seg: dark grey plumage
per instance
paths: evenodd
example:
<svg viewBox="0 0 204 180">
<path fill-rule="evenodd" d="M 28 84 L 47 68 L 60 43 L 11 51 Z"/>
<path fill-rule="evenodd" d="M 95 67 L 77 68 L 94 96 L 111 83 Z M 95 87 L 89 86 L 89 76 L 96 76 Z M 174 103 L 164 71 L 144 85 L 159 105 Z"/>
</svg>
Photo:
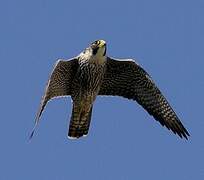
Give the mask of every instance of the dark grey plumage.
<svg viewBox="0 0 204 180">
<path fill-rule="evenodd" d="M 48 101 L 55 97 L 66 96 L 70 95 L 73 101 L 73 106 L 71 119 L 69 128 L 68 137 L 77 138 L 88 134 L 90 124 L 93 105 L 97 95 L 103 95 L 120 96 L 137 101 L 145 110 L 164 126 L 171 130 L 182 138 L 183 137 L 187 138 L 189 134 L 167 101 L 148 74 L 137 64 L 132 59 L 120 60 L 114 59 L 106 56 L 106 45 L 104 40 L 98 40 L 93 43 L 78 56 L 68 61 L 59 60 L 56 64 L 46 87 L 45 95 L 43 96 L 39 110 L 36 117 L 35 126 L 30 137 L 32 137 L 41 115 Z"/>
<path fill-rule="evenodd" d="M 102 85 L 100 89 L 99 95 L 105 95 L 120 96 L 137 101 L 143 108 L 147 110 L 147 112 L 151 115 L 164 126 L 164 125 L 182 138 L 183 137 L 187 138 L 189 135 L 188 131 L 184 127 L 179 119 L 161 92 L 156 86 L 151 78 L 146 71 L 139 66 L 139 65 L 132 61 L 122 61 L 115 60 L 111 58 L 107 58 L 107 67 L 106 71 Z"/>
<path fill-rule="evenodd" d="M 68 137 L 77 138 L 87 135 L 91 119 L 91 116 L 93 103 L 99 91 L 103 78 L 105 70 L 105 62 L 101 64 L 95 63 L 91 63 L 86 59 L 82 59 L 85 57 L 81 56 L 80 56 L 78 60 L 79 64 L 79 67 L 72 84 L 72 91 L 71 95 L 73 102 L 73 107 L 71 119 L 69 128 Z"/>
<path fill-rule="evenodd" d="M 40 119 L 42 113 L 48 101 L 54 98 L 63 96 L 67 96 L 71 95 L 72 88 L 71 84 L 74 78 L 76 72 L 78 68 L 78 60 L 74 58 L 67 61 L 63 60 L 58 60 L 55 65 L 52 72 L 46 87 L 44 96 L 42 98 L 40 106 L 36 116 L 35 123 L 35 125 L 31 133 L 30 138 L 32 138 L 32 137 Z"/>
</svg>

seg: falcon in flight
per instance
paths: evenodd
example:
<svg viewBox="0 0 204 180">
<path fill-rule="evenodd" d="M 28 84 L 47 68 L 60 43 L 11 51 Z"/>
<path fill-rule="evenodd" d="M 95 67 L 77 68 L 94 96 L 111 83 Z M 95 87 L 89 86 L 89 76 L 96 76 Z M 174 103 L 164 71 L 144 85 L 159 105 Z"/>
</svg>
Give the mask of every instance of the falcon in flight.
<svg viewBox="0 0 204 180">
<path fill-rule="evenodd" d="M 59 59 L 56 63 L 47 84 L 44 95 L 42 98 L 39 110 L 36 117 L 34 128 L 30 136 L 31 139 L 39 122 L 42 113 L 48 101 L 56 97 L 71 96 L 73 102 L 72 113 L 69 127 L 68 136 L 70 138 L 79 138 L 87 135 L 89 130 L 91 119 L 93 105 L 97 95 L 102 95 L 119 96 L 133 100 L 139 103 L 149 114 L 153 116 L 155 120 L 160 122 L 161 125 L 166 127 L 182 138 L 188 139 L 189 133 L 183 125 L 176 114 L 155 84 L 147 72 L 132 59 L 117 59 L 106 56 L 106 42 L 103 40 L 98 40 L 93 42 L 90 46 L 83 51 L 77 56 L 68 60 Z"/>
</svg>

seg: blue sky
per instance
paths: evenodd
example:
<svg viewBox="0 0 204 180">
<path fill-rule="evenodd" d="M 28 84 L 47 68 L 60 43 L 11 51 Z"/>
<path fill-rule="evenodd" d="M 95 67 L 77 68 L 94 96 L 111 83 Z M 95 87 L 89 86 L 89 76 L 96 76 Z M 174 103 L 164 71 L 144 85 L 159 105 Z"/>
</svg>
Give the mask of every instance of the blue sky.
<svg viewBox="0 0 204 180">
<path fill-rule="evenodd" d="M 41 0 L 30 1 L 26 0 L 0 0 L 0 55 L 1 69 L 0 73 L 1 89 L 1 115 L 0 138 L 1 145 L 0 154 L 0 179 L 4 180 L 19 179 L 27 179 L 31 180 L 38 179 L 60 180 L 71 179 L 91 179 L 108 180 L 116 179 L 120 180 L 131 179 L 153 179 L 162 180 L 183 179 L 187 180 L 204 178 L 204 141 L 203 99 L 204 85 L 203 74 L 204 66 L 204 20 L 204 1 L 176 0 L 167 1 L 163 0 L 136 0 L 110 1 L 106 0 L 100 1 L 73 1 L 61 0 L 57 1 Z M 179 138 L 159 124 L 142 109 L 137 103 L 118 97 L 97 97 L 93 111 L 91 128 L 87 137 L 75 141 L 67 139 L 67 129 L 72 108 L 70 98 L 57 99 L 49 103 L 43 115 L 38 129 L 32 141 L 28 143 L 28 136 L 34 124 L 34 120 L 44 88 L 55 61 L 59 58 L 71 58 L 81 52 L 88 44 L 97 39 L 106 39 L 108 46 L 108 55 L 120 58 L 134 58 L 147 70 L 179 116 L 191 135 L 189 142 Z"/>
</svg>

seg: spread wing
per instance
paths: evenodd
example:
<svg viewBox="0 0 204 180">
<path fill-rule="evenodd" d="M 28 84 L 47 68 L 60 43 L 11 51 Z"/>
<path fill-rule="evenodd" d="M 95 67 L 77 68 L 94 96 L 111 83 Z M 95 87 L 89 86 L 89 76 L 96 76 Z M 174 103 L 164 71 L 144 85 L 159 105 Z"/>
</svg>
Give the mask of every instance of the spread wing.
<svg viewBox="0 0 204 180">
<path fill-rule="evenodd" d="M 177 134 L 182 138 L 183 137 L 187 138 L 189 135 L 188 131 L 185 128 L 161 92 L 156 86 L 149 75 L 137 64 L 132 60 L 127 60 L 119 61 L 115 59 L 109 58 L 107 60 L 107 68 L 104 79 L 102 85 L 100 89 L 99 95 L 105 95 L 120 96 L 137 101 L 145 110 L 164 126 L 165 126 L 170 130 Z"/>
<path fill-rule="evenodd" d="M 48 101 L 55 97 L 66 96 L 70 95 L 71 91 L 71 84 L 78 67 L 78 63 L 77 59 L 72 59 L 67 61 L 63 60 L 58 60 L 55 65 L 52 72 L 47 84 L 44 95 L 42 98 L 39 109 L 36 116 L 35 125 L 32 132 L 30 136 L 31 139 L 33 135 L 36 127 L 38 125 L 40 118 L 41 115 Z"/>
</svg>

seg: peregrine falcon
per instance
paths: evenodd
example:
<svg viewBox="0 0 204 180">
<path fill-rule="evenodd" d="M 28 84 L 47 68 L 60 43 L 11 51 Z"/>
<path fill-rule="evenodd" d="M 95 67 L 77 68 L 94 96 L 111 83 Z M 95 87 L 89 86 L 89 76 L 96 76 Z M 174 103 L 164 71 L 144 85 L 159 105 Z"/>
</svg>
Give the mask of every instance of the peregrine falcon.
<svg viewBox="0 0 204 180">
<path fill-rule="evenodd" d="M 87 48 L 74 58 L 67 60 L 60 59 L 56 63 L 47 84 L 44 95 L 42 98 L 39 110 L 37 114 L 34 127 L 30 137 L 31 139 L 38 124 L 41 116 L 41 115 L 48 101 L 56 97 L 71 96 L 73 106 L 72 111 L 68 134 L 68 138 L 79 138 L 87 135 L 89 130 L 91 119 L 93 105 L 97 95 L 101 95 L 120 96 L 135 101 L 141 105 L 149 114 L 153 116 L 155 120 L 159 121 L 161 125 L 166 127 L 182 138 L 188 139 L 189 134 L 185 127 L 184 127 L 176 114 L 160 91 L 157 87 L 148 73 L 132 59 L 117 59 L 106 56 L 106 42 L 103 40 L 96 40 Z"/>
</svg>

